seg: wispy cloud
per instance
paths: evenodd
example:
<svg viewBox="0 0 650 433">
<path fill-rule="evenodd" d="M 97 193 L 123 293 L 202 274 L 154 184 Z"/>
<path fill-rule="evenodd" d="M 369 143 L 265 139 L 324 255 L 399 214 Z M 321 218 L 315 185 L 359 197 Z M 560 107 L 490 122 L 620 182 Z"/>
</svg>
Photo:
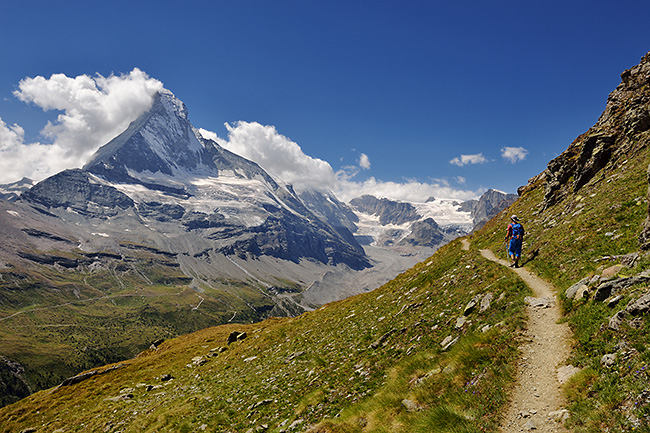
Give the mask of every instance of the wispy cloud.
<svg viewBox="0 0 650 433">
<path fill-rule="evenodd" d="M 477 154 L 467 155 L 460 155 L 460 157 L 456 157 L 449 161 L 452 165 L 463 166 L 470 164 L 480 164 L 484 163 L 488 161 L 481 152 Z"/>
<path fill-rule="evenodd" d="M 369 158 L 366 154 L 362 153 L 360 156 L 359 162 L 359 166 L 363 169 L 368 170 L 371 168 L 371 164 Z"/>
<path fill-rule="evenodd" d="M 514 164 L 525 159 L 528 153 L 526 149 L 522 147 L 505 147 L 501 149 L 501 154 L 503 158 Z"/>
</svg>

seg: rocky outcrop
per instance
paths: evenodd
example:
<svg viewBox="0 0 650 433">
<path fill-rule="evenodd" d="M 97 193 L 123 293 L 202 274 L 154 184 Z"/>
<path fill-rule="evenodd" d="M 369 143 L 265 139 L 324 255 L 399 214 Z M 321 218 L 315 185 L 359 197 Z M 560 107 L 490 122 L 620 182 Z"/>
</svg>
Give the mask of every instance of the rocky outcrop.
<svg viewBox="0 0 650 433">
<path fill-rule="evenodd" d="M 647 133 L 650 127 L 650 52 L 641 59 L 640 64 L 621 73 L 622 82 L 609 96 L 605 110 L 595 125 L 575 140 L 566 151 L 548 163 L 548 167 L 545 173 L 545 195 L 543 205 L 544 209 L 552 206 L 570 192 L 576 192 L 589 182 L 611 162 L 625 159 L 627 154 L 639 144 L 639 135 Z"/>
<path fill-rule="evenodd" d="M 21 199 L 49 208 L 60 208 L 69 209 L 82 215 L 98 218 L 107 218 L 117 215 L 120 210 L 124 210 L 134 206 L 133 200 L 126 195 L 107 183 L 102 181 L 86 171 L 78 169 L 71 169 L 63 171 L 40 182 L 32 188 L 21 195 Z"/>
<path fill-rule="evenodd" d="M 0 407 L 14 402 L 31 394 L 32 390 L 25 375 L 25 368 L 18 362 L 0 356 Z"/>
<path fill-rule="evenodd" d="M 385 198 L 379 199 L 370 195 L 365 195 L 350 201 L 350 205 L 363 213 L 378 216 L 381 224 L 384 225 L 392 224 L 399 225 L 410 222 L 416 221 L 420 218 L 414 206 L 408 203 L 393 201 Z"/>
<path fill-rule="evenodd" d="M 463 202 L 460 207 L 461 211 L 470 212 L 472 220 L 474 224 L 473 231 L 479 230 L 482 226 L 501 211 L 515 202 L 518 198 L 518 194 L 510 194 L 492 189 L 488 189 L 478 200 L 471 200 Z"/>
<path fill-rule="evenodd" d="M 621 326 L 630 316 L 634 317 L 650 313 L 650 292 L 629 303 L 626 308 L 618 312 L 613 316 L 611 318 L 608 325 L 611 330 L 619 331 Z"/>
<path fill-rule="evenodd" d="M 424 219 L 426 220 L 414 222 L 411 226 L 411 232 L 407 237 L 400 241 L 398 245 L 408 245 L 430 247 L 437 247 L 443 242 L 444 234 L 436 222 L 431 218 Z"/>
</svg>

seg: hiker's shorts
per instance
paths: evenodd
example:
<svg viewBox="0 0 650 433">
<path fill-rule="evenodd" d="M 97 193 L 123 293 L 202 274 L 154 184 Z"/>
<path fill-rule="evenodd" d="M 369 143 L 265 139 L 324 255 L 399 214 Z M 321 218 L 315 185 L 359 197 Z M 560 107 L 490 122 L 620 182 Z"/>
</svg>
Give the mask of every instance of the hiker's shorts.
<svg viewBox="0 0 650 433">
<path fill-rule="evenodd" d="M 509 250 L 509 254 L 510 256 L 514 255 L 516 257 L 520 257 L 522 249 L 522 239 L 521 238 L 514 238 L 510 240 Z"/>
</svg>

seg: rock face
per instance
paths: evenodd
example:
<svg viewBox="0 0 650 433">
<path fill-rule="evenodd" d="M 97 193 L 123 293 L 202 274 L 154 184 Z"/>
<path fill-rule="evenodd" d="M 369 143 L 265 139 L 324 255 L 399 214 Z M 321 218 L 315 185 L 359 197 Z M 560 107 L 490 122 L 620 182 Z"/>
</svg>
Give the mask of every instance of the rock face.
<svg viewBox="0 0 650 433">
<path fill-rule="evenodd" d="M 42 205 L 47 208 L 56 207 L 70 209 L 82 215 L 99 218 L 114 216 L 121 210 L 129 209 L 135 206 L 135 202 L 126 195 L 122 193 L 108 183 L 86 171 L 75 169 L 71 169 L 59 173 L 37 184 L 29 190 L 22 194 L 21 199 Z"/>
<path fill-rule="evenodd" d="M 25 191 L 34 186 L 35 182 L 30 179 L 25 177 L 19 181 L 8 184 L 0 185 L 0 199 L 5 200 L 11 201 L 15 200 Z"/>
<path fill-rule="evenodd" d="M 556 203 L 570 191 L 576 192 L 596 176 L 607 163 L 620 157 L 623 161 L 639 135 L 644 133 L 650 129 L 650 67 L 650 52 L 641 59 L 640 64 L 623 72 L 621 76 L 622 82 L 609 96 L 606 108 L 596 124 L 572 143 L 567 150 L 549 163 L 545 175 L 545 190 L 544 207 L 548 208 Z"/>
<path fill-rule="evenodd" d="M 491 189 L 483 194 L 478 200 L 470 200 L 462 203 L 460 209 L 463 211 L 467 211 L 471 212 L 471 217 L 474 223 L 473 231 L 480 229 L 485 223 L 495 216 L 502 210 L 508 207 L 518 199 L 518 194 L 510 194 Z"/>
<path fill-rule="evenodd" d="M 411 226 L 411 232 L 407 237 L 400 241 L 400 245 L 411 245 L 418 246 L 435 247 L 441 244 L 444 238 L 444 234 L 436 222 L 432 218 L 428 218 L 422 221 L 416 221 Z"/>
<path fill-rule="evenodd" d="M 385 225 L 392 224 L 399 225 L 417 220 L 420 218 L 414 206 L 408 203 L 393 201 L 385 198 L 379 199 L 370 195 L 365 195 L 350 201 L 350 205 L 361 212 L 379 217 L 380 224 Z"/>
<path fill-rule="evenodd" d="M 328 223 L 334 227 L 343 227 L 352 232 L 356 231 L 356 225 L 359 221 L 358 217 L 350 207 L 339 200 L 331 193 L 325 193 L 313 190 L 299 192 L 299 197 L 308 209 L 315 215 Z"/>
</svg>

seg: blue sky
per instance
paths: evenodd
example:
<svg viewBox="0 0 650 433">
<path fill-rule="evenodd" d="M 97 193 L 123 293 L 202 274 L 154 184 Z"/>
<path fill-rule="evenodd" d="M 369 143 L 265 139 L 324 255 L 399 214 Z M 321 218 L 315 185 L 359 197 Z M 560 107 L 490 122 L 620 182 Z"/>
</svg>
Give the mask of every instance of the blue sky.
<svg viewBox="0 0 650 433">
<path fill-rule="evenodd" d="M 650 48 L 650 2 L 644 1 L 456 1 L 204 1 L 18 2 L 1 0 L 0 5 L 0 153 L 0 183 L 34 170 L 37 152 L 64 136 L 77 143 L 56 117 L 75 113 L 75 107 L 43 110 L 44 91 L 67 92 L 45 85 L 54 73 L 70 77 L 125 77 L 136 68 L 174 93 L 187 105 L 192 123 L 228 140 L 228 125 L 275 127 L 273 132 L 300 149 L 306 157 L 323 161 L 359 191 L 383 191 L 383 195 L 403 198 L 436 194 L 467 197 L 490 187 L 511 192 L 544 169 L 548 161 L 566 149 L 573 139 L 593 125 L 603 110 L 609 93 L 620 83 L 620 72 L 635 65 Z M 88 142 L 79 138 L 77 145 L 48 155 L 48 162 L 60 158 L 60 168 L 74 159 L 71 155 Z M 137 115 L 139 102 L 123 99 L 134 106 L 117 109 L 122 116 Z M 46 81 L 33 84 L 31 97 L 19 84 L 42 75 Z M 39 144 L 27 153 L 14 147 Z M 42 133 L 48 120 L 52 127 L 48 136 Z M 86 130 L 87 135 L 103 141 L 103 136 Z M 404 191 L 408 185 L 418 187 L 412 195 Z M 95 113 L 94 121 L 101 124 L 102 115 Z"/>
</svg>

